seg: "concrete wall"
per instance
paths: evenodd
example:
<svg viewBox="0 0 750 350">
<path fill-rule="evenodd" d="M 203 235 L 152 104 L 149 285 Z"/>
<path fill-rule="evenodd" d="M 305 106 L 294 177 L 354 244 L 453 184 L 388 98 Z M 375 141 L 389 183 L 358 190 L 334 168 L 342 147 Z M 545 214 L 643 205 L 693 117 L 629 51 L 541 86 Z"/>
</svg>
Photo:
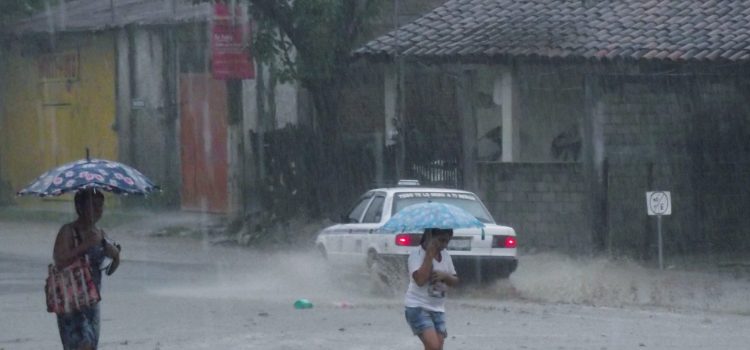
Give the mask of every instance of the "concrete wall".
<svg viewBox="0 0 750 350">
<path fill-rule="evenodd" d="M 516 230 L 521 249 L 527 251 L 533 249 L 575 252 L 587 252 L 592 248 L 586 190 L 581 165 L 573 163 L 516 163 L 482 162 L 478 165 L 479 185 L 478 194 L 490 211 L 496 221 L 500 224 L 511 226 Z"/>
<path fill-rule="evenodd" d="M 626 66 L 599 70 L 592 89 L 601 107 L 602 132 L 600 141 L 606 165 L 604 169 L 604 248 L 614 253 L 652 259 L 656 253 L 656 219 L 647 215 L 645 192 L 652 190 L 672 191 L 672 215 L 664 218 L 663 230 L 666 254 L 684 254 L 709 251 L 741 251 L 750 247 L 750 217 L 744 213 L 750 205 L 750 103 L 746 102 L 749 90 L 741 80 L 732 76 L 738 74 L 712 70 L 692 71 L 686 69 L 670 77 L 635 73 L 644 67 Z M 517 78 L 520 82 L 521 162 L 507 163 L 479 163 L 479 191 L 499 222 L 509 224 L 519 231 L 521 246 L 568 250 L 579 245 L 585 250 L 593 248 L 592 219 L 588 202 L 589 184 L 585 182 L 583 163 L 551 159 L 549 146 L 554 136 L 573 123 L 585 122 L 583 115 L 583 67 L 523 64 L 517 64 Z"/>
<path fill-rule="evenodd" d="M 443 119 L 450 120 L 458 113 L 456 89 L 464 89 L 468 87 L 457 87 L 457 72 L 466 69 L 472 72 L 470 88 L 472 92 L 463 96 L 472 106 L 465 112 L 475 128 L 468 137 L 472 138 L 471 147 L 478 161 L 501 161 L 499 143 L 509 136 L 517 138 L 511 142 L 516 149 L 502 151 L 513 153 L 504 158 L 517 162 L 573 162 L 580 160 L 581 124 L 584 117 L 583 72 L 579 66 L 519 62 L 512 67 L 503 65 L 445 66 L 406 65 L 406 118 L 417 119 L 424 115 L 431 120 Z M 557 154 L 553 150 L 554 145 L 563 147 L 578 141 L 578 152 L 562 150 Z M 503 86 L 504 78 L 510 78 L 513 87 Z M 454 126 L 453 122 L 440 128 L 446 131 Z M 494 141 L 495 129 L 500 127 L 502 131 Z M 513 125 L 502 125 L 511 120 Z M 514 96 L 504 96 L 509 93 Z"/>
<path fill-rule="evenodd" d="M 163 190 L 161 196 L 155 196 L 151 202 L 157 201 L 172 205 L 178 205 L 180 184 L 178 128 L 176 107 L 171 105 L 170 99 L 175 100 L 176 71 L 168 71 L 166 65 L 168 59 L 174 61 L 165 45 L 165 31 L 159 29 L 137 28 L 120 29 L 117 35 L 117 81 L 118 109 L 117 128 L 121 147 L 120 158 L 140 170 L 161 186 Z"/>
<path fill-rule="evenodd" d="M 750 219 L 744 210 L 750 205 L 750 162 L 750 106 L 747 102 L 747 93 L 735 78 L 725 75 L 693 79 L 667 78 L 625 82 L 608 88 L 602 98 L 606 102 L 604 138 L 609 167 L 608 176 L 609 188 L 608 215 L 611 238 L 615 247 L 646 257 L 655 255 L 656 233 L 655 218 L 646 216 L 645 190 L 671 190 L 673 208 L 672 215 L 664 218 L 664 239 L 667 252 L 684 253 L 750 247 Z"/>
<path fill-rule="evenodd" d="M 578 66 L 561 64 L 554 65 L 542 64 L 519 63 L 516 67 L 515 75 L 519 88 L 519 157 L 520 161 L 529 162 L 575 161 L 575 157 L 564 151 L 557 156 L 553 150 L 553 142 L 559 146 L 567 141 L 573 142 L 576 137 L 580 142 L 581 130 L 581 123 L 584 117 L 584 105 L 583 74 Z M 556 143 L 555 137 L 560 137 Z"/>
<path fill-rule="evenodd" d="M 576 157 L 571 154 L 556 154 L 551 150 L 556 137 L 567 132 L 571 135 L 567 140 L 581 139 L 580 131 L 584 116 L 583 76 L 581 68 L 575 65 L 555 65 L 519 61 L 512 66 L 479 66 L 472 98 L 476 117 L 478 158 L 477 172 L 479 193 L 498 222 L 513 227 L 518 232 L 520 245 L 526 249 L 554 250 L 580 253 L 591 251 L 594 245 L 588 191 L 579 150 Z M 512 141 L 516 148 L 511 162 L 483 161 L 482 143 L 487 144 L 486 134 L 490 126 L 516 129 L 503 131 L 503 137 L 510 135 L 519 139 Z M 504 74 L 511 74 L 513 98 L 499 98 L 509 92 L 500 84 Z M 503 120 L 512 120 L 514 125 L 503 125 Z M 517 104 L 504 109 L 502 103 Z M 503 111 L 517 115 L 504 116 Z"/>
<path fill-rule="evenodd" d="M 346 132 L 359 134 L 377 132 L 382 132 L 385 123 L 384 88 L 384 64 L 375 64 L 369 65 L 360 63 L 354 66 L 347 80 L 343 82 L 345 84 L 343 89 L 339 107 L 342 118 L 342 127 Z"/>
</svg>

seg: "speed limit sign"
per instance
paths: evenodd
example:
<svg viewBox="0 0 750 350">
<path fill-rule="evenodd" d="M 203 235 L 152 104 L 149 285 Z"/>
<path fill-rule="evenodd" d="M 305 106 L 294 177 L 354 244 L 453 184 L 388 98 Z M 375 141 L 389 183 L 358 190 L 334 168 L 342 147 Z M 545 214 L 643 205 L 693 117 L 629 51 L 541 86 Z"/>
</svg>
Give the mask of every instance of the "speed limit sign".
<svg viewBox="0 0 750 350">
<path fill-rule="evenodd" d="M 671 196 L 669 191 L 652 191 L 652 192 L 646 192 L 647 202 L 648 215 L 671 215 Z"/>
</svg>

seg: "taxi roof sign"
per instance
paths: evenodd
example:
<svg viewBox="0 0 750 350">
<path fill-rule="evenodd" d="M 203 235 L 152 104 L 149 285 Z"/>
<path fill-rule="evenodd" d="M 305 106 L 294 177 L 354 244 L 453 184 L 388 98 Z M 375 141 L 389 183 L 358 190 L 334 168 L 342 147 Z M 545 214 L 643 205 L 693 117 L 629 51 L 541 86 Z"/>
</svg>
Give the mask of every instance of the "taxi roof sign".
<svg viewBox="0 0 750 350">
<path fill-rule="evenodd" d="M 418 180 L 414 179 L 403 179 L 399 180 L 397 185 L 400 186 L 420 186 L 420 184 Z"/>
</svg>

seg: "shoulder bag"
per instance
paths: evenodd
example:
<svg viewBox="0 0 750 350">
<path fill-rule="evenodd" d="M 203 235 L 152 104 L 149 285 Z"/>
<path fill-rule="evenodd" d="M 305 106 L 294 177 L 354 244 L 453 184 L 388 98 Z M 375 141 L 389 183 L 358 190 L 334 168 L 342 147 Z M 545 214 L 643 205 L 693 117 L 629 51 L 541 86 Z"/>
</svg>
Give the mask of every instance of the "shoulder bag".
<svg viewBox="0 0 750 350">
<path fill-rule="evenodd" d="M 61 314 L 65 314 L 82 310 L 98 303 L 101 299 L 98 289 L 93 279 L 88 254 L 84 254 L 69 265 L 63 268 L 59 268 L 53 264 L 49 264 L 48 269 L 48 276 L 46 281 L 45 290 L 47 306 L 47 311 L 51 313 Z M 76 247 L 78 244 L 78 233 L 76 230 L 74 239 Z"/>
</svg>

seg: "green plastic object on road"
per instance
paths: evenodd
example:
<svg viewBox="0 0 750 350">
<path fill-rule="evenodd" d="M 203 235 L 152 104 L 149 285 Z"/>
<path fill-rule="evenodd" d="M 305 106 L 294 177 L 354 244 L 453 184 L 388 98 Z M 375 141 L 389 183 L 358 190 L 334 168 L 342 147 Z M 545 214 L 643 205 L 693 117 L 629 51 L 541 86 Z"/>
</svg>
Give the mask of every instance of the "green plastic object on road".
<svg viewBox="0 0 750 350">
<path fill-rule="evenodd" d="M 295 301 L 294 306 L 295 309 L 309 309 L 313 308 L 313 303 L 306 299 L 297 299 L 299 300 Z"/>
</svg>

